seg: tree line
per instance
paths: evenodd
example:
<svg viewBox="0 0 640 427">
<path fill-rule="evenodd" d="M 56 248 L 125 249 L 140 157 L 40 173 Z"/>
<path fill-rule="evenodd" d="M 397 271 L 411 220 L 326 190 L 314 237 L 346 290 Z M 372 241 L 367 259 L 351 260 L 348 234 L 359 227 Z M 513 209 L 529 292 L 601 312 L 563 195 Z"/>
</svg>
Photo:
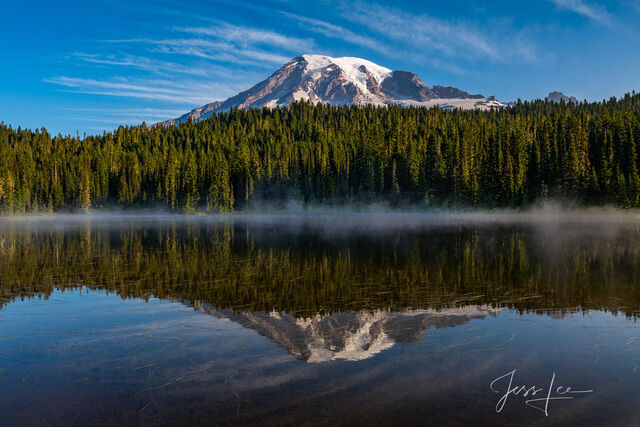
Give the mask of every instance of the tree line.
<svg viewBox="0 0 640 427">
<path fill-rule="evenodd" d="M 309 105 L 300 102 L 284 108 L 236 110 L 211 116 L 208 120 L 171 127 L 128 126 L 97 136 L 51 136 L 45 129 L 27 130 L 0 124 L 0 210 L 5 214 L 96 209 L 110 207 L 162 207 L 176 211 L 230 211 L 260 208 L 265 202 L 278 206 L 293 200 L 305 205 L 385 202 L 395 206 L 484 207 L 519 207 L 552 197 L 586 205 L 612 204 L 623 207 L 640 206 L 640 93 L 595 103 L 558 104 L 542 101 L 518 102 L 508 109 L 488 111 L 443 111 L 437 108 Z"/>
</svg>

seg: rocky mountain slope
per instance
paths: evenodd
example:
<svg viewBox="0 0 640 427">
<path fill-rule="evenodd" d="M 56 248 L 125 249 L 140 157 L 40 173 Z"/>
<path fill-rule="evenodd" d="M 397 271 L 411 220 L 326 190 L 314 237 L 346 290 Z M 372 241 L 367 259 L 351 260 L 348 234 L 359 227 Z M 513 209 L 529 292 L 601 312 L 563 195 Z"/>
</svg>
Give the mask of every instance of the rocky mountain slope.
<svg viewBox="0 0 640 427">
<path fill-rule="evenodd" d="M 579 102 L 576 97 L 568 96 L 566 95 L 561 92 L 555 91 L 553 91 L 549 93 L 549 94 L 546 98 L 547 101 L 551 102 L 560 103 L 561 101 L 565 103 L 570 103 L 578 104 Z"/>
</svg>

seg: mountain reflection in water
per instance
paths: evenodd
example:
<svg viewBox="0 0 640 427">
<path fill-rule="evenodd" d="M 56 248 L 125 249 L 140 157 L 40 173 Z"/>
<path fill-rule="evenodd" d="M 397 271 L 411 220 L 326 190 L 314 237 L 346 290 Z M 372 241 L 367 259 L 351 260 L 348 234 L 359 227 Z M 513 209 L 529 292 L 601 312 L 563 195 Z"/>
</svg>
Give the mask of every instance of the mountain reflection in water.
<svg viewBox="0 0 640 427">
<path fill-rule="evenodd" d="M 310 318 L 297 318 L 287 314 L 256 312 L 246 312 L 236 313 L 231 310 L 218 310 L 208 304 L 198 303 L 194 304 L 195 310 L 220 318 L 226 318 L 255 331 L 282 347 L 290 354 L 301 360 L 311 363 L 318 363 L 333 360 L 344 360 L 353 361 L 364 360 L 392 347 L 395 343 L 408 343 L 418 341 L 428 329 L 458 326 L 474 318 L 483 318 L 488 315 L 496 315 L 500 309 L 483 306 L 472 306 L 435 310 L 409 310 L 394 312 L 379 310 L 372 312 L 342 312 L 322 316 L 318 314 Z"/>
</svg>

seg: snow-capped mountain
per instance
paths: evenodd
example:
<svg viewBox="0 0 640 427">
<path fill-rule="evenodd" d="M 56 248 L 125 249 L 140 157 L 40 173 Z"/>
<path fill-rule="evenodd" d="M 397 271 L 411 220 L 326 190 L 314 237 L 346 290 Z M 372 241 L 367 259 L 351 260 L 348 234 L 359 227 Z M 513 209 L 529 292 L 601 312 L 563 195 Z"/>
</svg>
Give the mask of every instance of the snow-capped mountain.
<svg viewBox="0 0 640 427">
<path fill-rule="evenodd" d="M 355 312 L 340 312 L 329 315 L 317 315 L 310 318 L 299 318 L 285 313 L 241 312 L 225 309 L 218 309 L 206 303 L 182 301 L 192 306 L 198 311 L 219 318 L 228 319 L 254 331 L 282 347 L 290 354 L 308 363 L 318 363 L 334 360 L 347 360 L 351 361 L 364 360 L 392 347 L 397 343 L 411 343 L 419 340 L 429 328 L 455 327 L 474 319 L 480 319 L 498 314 L 500 309 L 483 305 L 447 308 L 439 310 L 428 309 L 393 312 L 384 310 Z"/>
<path fill-rule="evenodd" d="M 546 98 L 547 101 L 550 102 L 560 103 L 561 101 L 565 103 L 572 103 L 577 104 L 579 103 L 576 97 L 566 95 L 561 92 L 555 91 L 553 91 L 549 93 L 549 94 Z"/>
<path fill-rule="evenodd" d="M 506 107 L 493 97 L 486 98 L 481 95 L 473 95 L 456 88 L 439 86 L 427 87 L 416 74 L 405 71 L 394 71 L 364 59 L 351 57 L 334 58 L 320 55 L 302 55 L 290 61 L 268 78 L 249 89 L 224 101 L 218 101 L 193 110 L 176 119 L 166 121 L 159 124 L 166 126 L 187 122 L 190 118 L 195 121 L 204 119 L 215 113 L 237 108 L 241 109 L 285 106 L 297 101 L 303 100 L 313 103 L 327 103 L 333 105 L 381 105 L 398 104 L 406 106 L 439 106 L 444 109 L 486 109 Z"/>
</svg>

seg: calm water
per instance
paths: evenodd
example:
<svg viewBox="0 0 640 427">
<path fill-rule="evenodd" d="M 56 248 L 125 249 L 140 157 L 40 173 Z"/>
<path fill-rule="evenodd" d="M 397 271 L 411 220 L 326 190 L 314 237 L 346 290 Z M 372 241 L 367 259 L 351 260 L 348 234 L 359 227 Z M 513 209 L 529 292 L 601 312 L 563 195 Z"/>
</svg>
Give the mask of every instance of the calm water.
<svg viewBox="0 0 640 427">
<path fill-rule="evenodd" d="M 640 217 L 622 213 L 540 214 L 324 214 L 214 217 L 112 216 L 0 219 L 0 425 L 147 424 L 377 425 L 382 424 L 443 425 L 640 425 L 640 416 Z M 535 386 L 538 392 L 511 394 L 499 405 L 512 378 L 511 386 Z"/>
</svg>

